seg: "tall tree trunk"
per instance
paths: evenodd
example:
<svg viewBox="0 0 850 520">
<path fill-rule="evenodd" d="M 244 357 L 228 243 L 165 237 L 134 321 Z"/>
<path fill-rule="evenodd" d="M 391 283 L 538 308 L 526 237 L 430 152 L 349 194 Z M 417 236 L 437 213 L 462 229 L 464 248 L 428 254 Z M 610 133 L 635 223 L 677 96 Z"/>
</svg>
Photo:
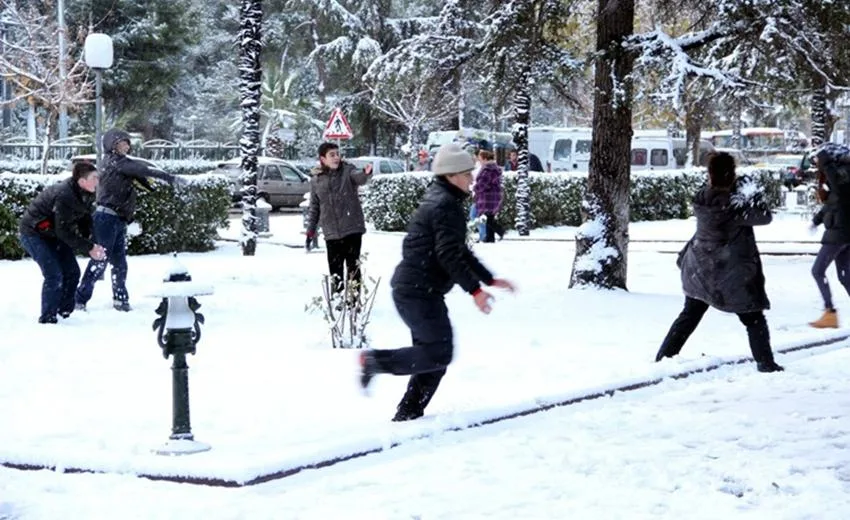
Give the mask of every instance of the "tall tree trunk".
<svg viewBox="0 0 850 520">
<path fill-rule="evenodd" d="M 686 145 L 688 156 L 686 163 L 687 167 L 699 166 L 700 150 L 700 136 L 705 113 L 704 110 L 704 103 L 699 100 L 692 100 L 687 105 L 687 109 L 685 117 Z"/>
<path fill-rule="evenodd" d="M 826 141 L 827 111 L 827 100 L 825 88 L 820 84 L 813 90 L 811 105 L 811 142 L 812 146 L 818 146 L 822 144 Z"/>
<path fill-rule="evenodd" d="M 742 147 L 742 141 L 741 136 L 743 111 L 740 102 L 735 101 L 733 112 L 732 126 L 731 145 L 732 147 L 740 150 Z"/>
<path fill-rule="evenodd" d="M 529 156 L 528 143 L 528 128 L 530 120 L 531 99 L 530 86 L 530 68 L 526 67 L 521 71 L 521 78 L 518 84 L 514 99 L 514 105 L 515 123 L 513 129 L 513 139 L 517 149 L 518 160 L 517 173 L 516 204 L 516 228 L 519 236 L 528 236 L 530 231 L 530 189 L 528 175 Z"/>
<path fill-rule="evenodd" d="M 461 68 L 457 67 L 452 73 L 451 78 L 451 88 L 453 92 L 457 93 L 456 100 L 455 98 L 456 109 L 453 116 L 451 117 L 449 126 L 453 129 L 460 130 L 462 125 L 463 97 L 461 78 Z"/>
<path fill-rule="evenodd" d="M 256 210 L 257 188 L 257 156 L 259 151 L 260 139 L 261 67 L 260 58 L 261 48 L 262 0 L 241 0 L 239 43 L 240 52 L 239 63 L 240 86 L 243 132 L 240 144 L 242 175 L 242 226 L 241 243 L 243 255 L 251 257 L 255 254 L 257 242 L 257 223 Z"/>
<path fill-rule="evenodd" d="M 635 57 L 623 47 L 624 41 L 633 34 L 635 5 L 634 0 L 598 0 L 596 51 L 599 56 L 595 68 L 595 84 L 592 139 L 587 188 L 582 203 L 583 223 L 576 234 L 576 252 L 569 286 L 589 286 L 627 289 L 627 264 L 629 209 L 630 154 L 632 131 L 632 84 L 628 79 L 632 72 Z"/>
<path fill-rule="evenodd" d="M 45 126 L 45 133 L 43 142 L 42 157 L 41 174 L 44 175 L 48 174 L 47 168 L 50 149 L 52 126 L 52 115 L 48 109 Z"/>
</svg>

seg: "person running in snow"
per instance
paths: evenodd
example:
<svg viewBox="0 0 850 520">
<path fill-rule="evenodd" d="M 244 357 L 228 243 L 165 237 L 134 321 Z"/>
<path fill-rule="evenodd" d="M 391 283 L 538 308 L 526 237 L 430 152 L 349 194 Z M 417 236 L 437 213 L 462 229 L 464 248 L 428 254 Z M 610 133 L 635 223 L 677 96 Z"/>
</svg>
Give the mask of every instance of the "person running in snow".
<svg viewBox="0 0 850 520">
<path fill-rule="evenodd" d="M 496 219 L 496 214 L 499 212 L 502 200 L 502 173 L 495 161 L 493 152 L 486 150 L 481 150 L 478 154 L 481 167 L 476 178 L 473 190 L 477 215 L 483 215 L 485 219 L 485 230 L 482 242 L 494 242 L 497 234 L 502 238 L 505 231 Z"/>
<path fill-rule="evenodd" d="M 360 382 L 365 391 L 376 374 L 411 375 L 407 390 L 399 404 L 393 422 L 419 419 L 433 396 L 453 357 L 453 332 L 444 298 L 456 283 L 471 295 L 476 306 L 485 314 L 491 311 L 491 295 L 481 288 L 481 284 L 514 291 L 514 286 L 508 281 L 494 277 L 466 246 L 466 221 L 463 202 L 470 192 L 474 162 L 472 156 L 455 143 L 443 145 L 436 154 L 432 168 L 436 178 L 426 192 L 418 208 L 412 216 L 402 246 L 402 259 L 396 268 L 391 281 L 393 301 L 400 316 L 411 332 L 413 346 L 394 350 L 367 350 L 360 354 Z"/>
<path fill-rule="evenodd" d="M 358 187 L 367 183 L 372 171 L 372 164 L 368 163 L 363 170 L 341 159 L 338 145 L 326 141 L 318 149 L 320 166 L 312 170 L 310 203 L 307 216 L 307 234 L 306 247 L 309 251 L 318 226 L 323 230 L 327 252 L 327 259 L 335 293 L 343 291 L 344 266 L 347 270 L 349 282 L 361 283 L 360 256 L 363 235 L 365 231 L 365 221 L 358 192 Z"/>
<path fill-rule="evenodd" d="M 784 369 L 774 361 L 770 343 L 769 331 L 763 311 L 771 307 L 766 293 L 762 266 L 752 227 L 769 224 L 773 218 L 770 212 L 763 204 L 748 199 L 743 193 L 737 191 L 734 159 L 728 153 L 716 153 L 710 159 L 708 165 L 709 183 L 696 194 L 693 205 L 698 224 L 695 234 L 679 255 L 678 261 L 685 298 L 684 308 L 673 323 L 656 356 L 656 361 L 678 355 L 687 340 L 696 328 L 709 307 L 736 314 L 747 330 L 751 350 L 759 372 L 776 372 Z"/>
<path fill-rule="evenodd" d="M 818 172 L 818 200 L 824 204 L 813 217 L 812 226 L 813 230 L 822 223 L 825 228 L 821 241 L 821 247 L 812 266 L 811 271 L 824 302 L 824 313 L 819 319 L 810 323 L 813 328 L 838 328 L 838 315 L 833 303 L 830 287 L 826 277 L 826 269 L 834 262 L 839 281 L 850 296 L 850 148 L 833 143 L 826 143 L 812 152 L 813 157 L 812 162 L 816 165 Z"/>
<path fill-rule="evenodd" d="M 131 310 L 126 284 L 127 269 L 126 252 L 127 225 L 133 221 L 135 216 L 137 195 L 134 183 L 149 191 L 154 191 L 147 178 L 157 178 L 172 184 L 184 182 L 180 178 L 152 168 L 127 156 L 131 146 L 130 135 L 125 131 L 118 129 L 111 129 L 104 134 L 101 141 L 104 154 L 101 166 L 101 175 L 93 221 L 95 241 L 105 248 L 106 258 L 90 260 L 75 295 L 77 310 L 84 310 L 93 293 L 95 283 L 102 277 L 108 262 L 112 266 L 111 275 L 113 298 L 113 308 L 119 311 L 127 312 Z"/>
<path fill-rule="evenodd" d="M 80 278 L 80 269 L 74 252 L 88 255 L 94 260 L 101 260 L 105 255 L 103 247 L 91 241 L 92 220 L 91 215 L 95 192 L 98 182 L 98 174 L 94 165 L 80 162 L 74 166 L 71 178 L 46 188 L 29 204 L 19 224 L 20 242 L 25 250 L 39 266 L 44 278 L 42 287 L 40 323 L 58 323 L 57 314 L 65 318 L 69 317 L 75 308 L 74 293 Z"/>
</svg>

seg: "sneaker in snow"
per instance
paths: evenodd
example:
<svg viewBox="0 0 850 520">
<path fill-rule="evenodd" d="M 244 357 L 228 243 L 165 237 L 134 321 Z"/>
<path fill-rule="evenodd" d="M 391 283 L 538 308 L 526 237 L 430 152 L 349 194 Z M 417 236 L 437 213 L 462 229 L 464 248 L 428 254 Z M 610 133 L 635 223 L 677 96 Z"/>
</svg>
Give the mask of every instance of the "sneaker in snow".
<svg viewBox="0 0 850 520">
<path fill-rule="evenodd" d="M 76 303 L 75 306 L 75 310 L 84 312 L 88 309 L 86 309 L 86 304 L 82 303 Z"/>
</svg>

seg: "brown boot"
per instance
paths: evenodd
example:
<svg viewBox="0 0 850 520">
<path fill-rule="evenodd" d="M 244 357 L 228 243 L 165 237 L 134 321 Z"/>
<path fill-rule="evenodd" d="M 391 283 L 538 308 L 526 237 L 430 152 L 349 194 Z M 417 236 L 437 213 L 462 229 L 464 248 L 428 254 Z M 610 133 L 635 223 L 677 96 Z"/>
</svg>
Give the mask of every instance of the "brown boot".
<svg viewBox="0 0 850 520">
<path fill-rule="evenodd" d="M 838 324 L 837 311 L 833 309 L 834 310 L 827 309 L 821 317 L 817 320 L 813 322 L 809 322 L 811 327 L 822 329 L 825 328 L 838 328 Z"/>
</svg>

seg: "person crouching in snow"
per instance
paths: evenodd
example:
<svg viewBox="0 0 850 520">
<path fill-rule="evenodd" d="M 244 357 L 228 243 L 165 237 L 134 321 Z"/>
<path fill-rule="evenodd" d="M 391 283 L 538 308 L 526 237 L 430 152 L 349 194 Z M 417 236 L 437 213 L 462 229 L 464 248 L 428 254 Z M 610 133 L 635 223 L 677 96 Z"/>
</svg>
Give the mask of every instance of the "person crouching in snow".
<svg viewBox="0 0 850 520">
<path fill-rule="evenodd" d="M 823 205 L 813 218 L 812 227 L 823 224 L 825 228 L 821 241 L 822 245 L 813 264 L 811 271 L 822 297 L 824 304 L 824 314 L 817 320 L 809 324 L 815 328 L 838 328 L 837 312 L 833 304 L 831 291 L 826 276 L 826 271 L 830 264 L 835 262 L 838 280 L 850 295 L 850 148 L 827 142 L 813 153 L 813 159 L 818 171 L 818 198 Z"/>
<path fill-rule="evenodd" d="M 97 262 L 105 257 L 105 249 L 91 240 L 92 222 L 91 214 L 98 182 L 98 174 L 94 165 L 87 163 L 79 163 L 74 166 L 71 178 L 46 188 L 30 203 L 19 224 L 20 240 L 23 247 L 39 266 L 43 275 L 40 323 L 58 323 L 57 314 L 65 318 L 69 317 L 75 306 L 74 294 L 81 275 L 75 252 L 86 254 Z"/>
<path fill-rule="evenodd" d="M 506 280 L 495 278 L 466 245 L 466 219 L 463 202 L 470 192 L 474 162 L 471 155 L 456 144 L 445 144 L 436 153 L 432 168 L 436 177 L 411 218 L 402 246 L 402 259 L 396 268 L 391 281 L 393 301 L 400 316 L 411 332 L 413 346 L 394 350 L 370 350 L 360 353 L 362 387 L 366 389 L 376 374 L 411 375 L 406 392 L 398 405 L 394 421 L 405 421 L 419 418 L 433 396 L 453 357 L 453 333 L 444 297 L 456 283 L 471 295 L 476 306 L 485 314 L 490 312 L 491 295 L 481 288 L 481 284 L 514 291 L 514 286 Z"/>
<path fill-rule="evenodd" d="M 731 155 L 717 152 L 710 159 L 708 165 L 709 183 L 696 194 L 693 205 L 697 221 L 697 231 L 680 254 L 677 264 L 680 268 L 685 300 L 684 308 L 672 325 L 657 354 L 656 361 L 677 355 L 709 307 L 736 314 L 747 330 L 751 350 L 759 372 L 776 372 L 784 369 L 775 362 L 771 348 L 768 327 L 763 311 L 771 307 L 766 293 L 762 266 L 752 227 L 769 224 L 773 217 L 767 208 L 748 200 L 736 191 L 735 163 Z"/>
</svg>

